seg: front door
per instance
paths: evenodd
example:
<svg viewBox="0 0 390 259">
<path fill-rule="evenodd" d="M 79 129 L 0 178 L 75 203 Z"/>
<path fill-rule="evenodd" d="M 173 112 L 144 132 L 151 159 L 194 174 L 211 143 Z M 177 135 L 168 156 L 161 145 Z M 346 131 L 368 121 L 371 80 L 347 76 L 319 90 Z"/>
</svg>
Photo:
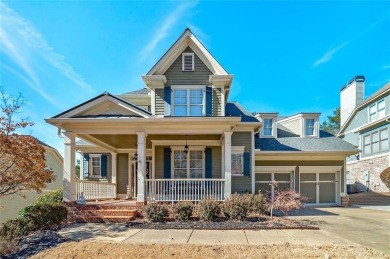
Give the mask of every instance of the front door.
<svg viewBox="0 0 390 259">
<path fill-rule="evenodd" d="M 336 202 L 336 173 L 300 173 L 300 193 L 308 197 L 307 203 L 316 204 L 332 204 Z"/>
</svg>

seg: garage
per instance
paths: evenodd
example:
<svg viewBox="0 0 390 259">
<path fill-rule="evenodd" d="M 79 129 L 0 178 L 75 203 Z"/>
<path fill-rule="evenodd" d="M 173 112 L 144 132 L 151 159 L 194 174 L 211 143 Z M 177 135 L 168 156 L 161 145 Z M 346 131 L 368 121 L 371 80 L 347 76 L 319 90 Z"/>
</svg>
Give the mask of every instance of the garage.
<svg viewBox="0 0 390 259">
<path fill-rule="evenodd" d="M 255 184 L 255 190 L 257 194 L 259 191 L 270 198 L 273 199 L 276 191 L 281 190 L 293 189 L 294 176 L 294 172 L 296 167 L 289 166 L 285 167 L 284 166 L 278 167 L 267 166 L 265 167 L 256 167 Z"/>
</svg>

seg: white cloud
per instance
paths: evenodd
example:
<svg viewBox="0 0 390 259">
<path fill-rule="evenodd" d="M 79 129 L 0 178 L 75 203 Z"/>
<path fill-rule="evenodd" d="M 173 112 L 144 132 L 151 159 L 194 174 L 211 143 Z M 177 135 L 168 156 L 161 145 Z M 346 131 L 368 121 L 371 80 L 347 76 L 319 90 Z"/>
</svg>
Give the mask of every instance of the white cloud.
<svg viewBox="0 0 390 259">
<path fill-rule="evenodd" d="M 72 67 L 72 66 L 65 61 L 65 57 L 55 52 L 39 32 L 35 29 L 33 25 L 20 16 L 5 4 L 0 2 L 0 13 L 2 14 L 0 32 L 0 40 L 2 44 L 2 51 L 12 59 L 21 67 L 31 80 L 31 83 L 35 86 L 32 88 L 42 95 L 43 90 L 38 86 L 40 82 L 34 72 L 31 57 L 31 52 L 39 52 L 42 57 L 53 67 L 57 69 L 60 73 L 88 92 L 93 92 L 91 86 L 86 83 L 82 76 L 77 73 Z"/>
<path fill-rule="evenodd" d="M 320 58 L 316 61 L 314 63 L 312 66 L 313 67 L 315 67 L 321 64 L 325 63 L 329 61 L 333 58 L 334 54 L 341 50 L 342 49 L 349 44 L 349 41 L 347 41 L 329 50 Z"/>
<path fill-rule="evenodd" d="M 176 25 L 177 23 L 188 10 L 196 6 L 198 2 L 199 1 L 192 1 L 190 2 L 183 2 L 178 5 L 164 20 L 158 27 L 151 40 L 141 51 L 140 54 L 140 61 L 145 60 L 145 58 L 149 56 L 155 49 L 159 42 L 165 38 L 168 34 L 172 27 Z"/>
</svg>

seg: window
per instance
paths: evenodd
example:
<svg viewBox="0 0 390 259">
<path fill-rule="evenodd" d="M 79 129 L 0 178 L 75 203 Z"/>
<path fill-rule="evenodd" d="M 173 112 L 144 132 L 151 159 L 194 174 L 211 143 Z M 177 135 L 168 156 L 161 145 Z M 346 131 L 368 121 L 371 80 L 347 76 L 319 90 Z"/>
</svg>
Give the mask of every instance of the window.
<svg viewBox="0 0 390 259">
<path fill-rule="evenodd" d="M 203 150 L 191 150 L 186 154 L 181 150 L 176 150 L 173 152 L 174 158 L 174 164 L 173 168 L 174 172 L 173 174 L 174 178 L 203 178 L 204 174 Z"/>
<path fill-rule="evenodd" d="M 388 128 L 383 129 L 377 130 L 363 136 L 363 153 L 364 155 L 368 155 L 377 153 L 388 150 L 389 148 L 389 137 Z"/>
<path fill-rule="evenodd" d="M 305 122 L 305 135 L 308 136 L 314 136 L 315 120 L 313 119 L 306 119 Z"/>
<path fill-rule="evenodd" d="M 272 119 L 264 119 L 263 122 L 264 120 L 264 124 L 263 135 L 266 136 L 272 136 L 272 129 L 273 131 L 272 127 L 273 121 Z"/>
<path fill-rule="evenodd" d="M 232 152 L 231 159 L 231 172 L 232 176 L 236 175 L 237 176 L 242 176 L 244 172 L 244 146 L 232 146 L 231 151 Z"/>
<path fill-rule="evenodd" d="M 90 176 L 100 177 L 101 175 L 101 156 L 99 155 L 90 155 L 91 159 L 90 160 L 91 165 Z"/>
<path fill-rule="evenodd" d="M 370 106 L 369 107 L 369 121 L 373 121 L 377 119 L 382 118 L 384 117 L 386 112 L 385 107 L 385 100 L 383 99 L 379 101 Z"/>
<path fill-rule="evenodd" d="M 182 71 L 194 71 L 194 53 L 183 53 L 182 56 Z"/>
<path fill-rule="evenodd" d="M 178 88 L 173 90 L 173 116 L 204 116 L 204 88 Z"/>
</svg>

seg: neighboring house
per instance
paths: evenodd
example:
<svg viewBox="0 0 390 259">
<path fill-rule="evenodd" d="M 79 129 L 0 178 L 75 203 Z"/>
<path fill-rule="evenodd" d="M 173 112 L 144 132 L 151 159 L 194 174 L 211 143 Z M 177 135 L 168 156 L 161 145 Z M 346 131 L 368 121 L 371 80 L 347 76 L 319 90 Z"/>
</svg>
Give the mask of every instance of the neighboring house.
<svg viewBox="0 0 390 259">
<path fill-rule="evenodd" d="M 351 184 L 351 187 L 357 187 L 357 191 L 365 191 L 369 190 L 377 192 L 388 192 L 389 190 L 380 178 L 380 173 L 389 167 L 390 163 L 389 135 L 390 105 L 390 81 L 364 101 L 364 88 L 365 78 L 362 76 L 356 76 L 341 88 L 340 98 L 341 128 L 338 136 L 344 140 L 349 142 L 359 148 L 361 151 L 358 155 L 350 156 L 347 160 L 347 184 Z"/>
<path fill-rule="evenodd" d="M 33 202 L 39 197 L 47 193 L 58 189 L 62 187 L 63 177 L 63 158 L 56 149 L 44 143 L 39 141 L 39 142 L 45 149 L 46 167 L 52 170 L 56 177 L 55 181 L 48 183 L 45 189 L 43 189 L 41 193 L 33 192 L 24 192 L 26 197 L 24 198 L 17 194 L 14 194 L 1 199 L 0 200 L 0 205 L 4 207 L 0 209 L 0 223 L 3 223 L 9 219 L 13 219 L 17 216 L 19 211 Z"/>
<path fill-rule="evenodd" d="M 139 203 L 151 200 L 160 201 L 195 200 L 210 196 L 221 200 L 233 193 L 256 192 L 263 189 L 272 191 L 271 182 L 277 180 L 281 188 L 290 187 L 310 196 L 310 203 L 340 204 L 340 198 L 345 195 L 345 157 L 359 152 L 352 145 L 319 131 L 318 114 L 301 114 L 277 121 L 277 114 L 258 114 L 259 121 L 236 102 L 227 102 L 234 76 L 227 72 L 187 28 L 180 37 L 143 78 L 146 88 L 121 95 L 113 95 L 107 92 L 53 117 L 45 120 L 63 132 L 65 143 L 64 184 L 64 201 L 74 201 L 82 194 L 87 199 L 110 198 L 136 198 Z M 76 150 L 82 157 L 82 179 L 76 179 L 74 171 Z"/>
</svg>

